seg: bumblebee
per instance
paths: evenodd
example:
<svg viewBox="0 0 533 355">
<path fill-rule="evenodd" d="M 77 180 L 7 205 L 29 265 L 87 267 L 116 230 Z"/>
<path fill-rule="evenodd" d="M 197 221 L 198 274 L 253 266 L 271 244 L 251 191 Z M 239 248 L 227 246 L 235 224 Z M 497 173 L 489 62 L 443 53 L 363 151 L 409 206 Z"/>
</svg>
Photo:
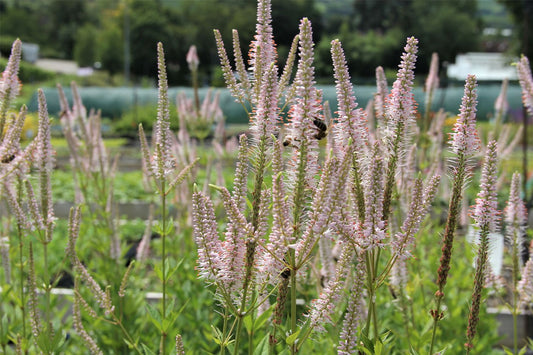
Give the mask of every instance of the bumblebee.
<svg viewBox="0 0 533 355">
<path fill-rule="evenodd" d="M 313 137 L 318 140 L 320 140 L 326 137 L 328 128 L 325 122 L 326 121 L 324 121 L 320 119 L 316 118 L 312 121 L 315 126 L 317 130 L 317 132 Z"/>
<path fill-rule="evenodd" d="M 281 277 L 285 279 L 288 279 L 290 276 L 291 272 L 290 268 L 286 267 L 280 274 Z"/>
<path fill-rule="evenodd" d="M 5 157 L 1 160 L 1 163 L 6 164 L 8 164 L 9 163 L 15 159 L 15 155 L 14 154 L 10 154 L 12 155 L 9 155 Z"/>
</svg>

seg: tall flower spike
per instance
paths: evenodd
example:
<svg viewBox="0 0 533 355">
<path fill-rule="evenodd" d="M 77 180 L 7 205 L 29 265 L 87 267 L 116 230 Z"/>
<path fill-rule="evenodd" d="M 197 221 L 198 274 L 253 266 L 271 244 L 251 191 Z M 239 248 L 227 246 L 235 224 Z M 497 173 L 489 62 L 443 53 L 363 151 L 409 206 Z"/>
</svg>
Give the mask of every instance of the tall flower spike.
<svg viewBox="0 0 533 355">
<path fill-rule="evenodd" d="M 499 228 L 500 213 L 497 209 L 497 183 L 498 178 L 497 173 L 497 144 L 495 140 L 488 143 L 486 155 L 481 178 L 480 187 L 481 189 L 476 200 L 476 204 L 473 210 L 472 215 L 476 226 L 481 229 L 486 227 L 489 232 L 497 232 Z"/>
<path fill-rule="evenodd" d="M 196 71 L 199 65 L 199 59 L 197 54 L 197 50 L 195 45 L 191 45 L 189 49 L 186 56 L 186 60 L 191 71 Z"/>
<path fill-rule="evenodd" d="M 413 37 L 409 37 L 403 52 L 397 75 L 397 78 L 393 84 L 391 94 L 387 102 L 387 116 L 388 122 L 393 132 L 402 135 L 406 133 L 407 126 L 414 121 L 414 116 L 416 109 L 416 104 L 412 90 L 414 78 L 414 70 L 417 57 L 418 46 L 418 40 Z"/>
<path fill-rule="evenodd" d="M 522 277 L 518 285 L 518 290 L 520 297 L 520 302 L 523 307 L 529 305 L 533 302 L 533 259 L 531 256 L 526 263 L 523 269 L 522 273 Z M 533 255 L 533 241 L 530 246 L 529 253 L 530 251 L 530 256 Z"/>
<path fill-rule="evenodd" d="M 218 30 L 214 30 L 214 34 L 217 46 L 219 56 L 221 64 L 221 68 L 225 82 L 226 86 L 229 90 L 231 94 L 236 100 L 237 102 L 244 103 L 245 96 L 241 84 L 237 82 L 226 51 L 224 45 L 221 34 Z"/>
<path fill-rule="evenodd" d="M 512 177 L 511 187 L 508 202 L 505 209 L 506 235 L 512 247 L 512 259 L 516 261 L 518 269 L 522 265 L 519 261 L 521 257 L 524 242 L 525 228 L 527 224 L 527 211 L 524 203 L 520 196 L 520 173 L 515 172 Z"/>
<path fill-rule="evenodd" d="M 425 129 L 427 129 L 429 125 L 429 117 L 433 100 L 433 96 L 435 91 L 439 86 L 439 79 L 438 75 L 439 63 L 439 58 L 437 53 L 433 53 L 432 56 L 430 66 L 429 73 L 426 79 L 425 86 L 425 91 L 426 95 L 425 100 L 425 115 L 424 119 Z"/>
<path fill-rule="evenodd" d="M 529 60 L 526 56 L 522 56 L 520 60 L 517 64 L 517 69 L 519 81 L 522 89 L 522 98 L 524 106 L 528 109 L 529 115 L 533 115 L 533 78 L 530 66 Z"/>
<path fill-rule="evenodd" d="M 253 102 L 255 105 L 260 98 L 260 86 L 256 84 L 262 82 L 262 78 L 265 72 L 276 60 L 277 55 L 275 47 L 271 22 L 272 22 L 271 11 L 271 0 L 259 0 L 257 7 L 257 19 L 255 39 L 252 41 L 250 51 L 250 69 L 254 74 L 254 79 L 256 82 L 253 95 Z"/>
<path fill-rule="evenodd" d="M 354 282 L 349 292 L 350 298 L 347 307 L 342 326 L 338 348 L 338 355 L 347 355 L 356 353 L 356 348 L 358 344 L 358 333 L 357 329 L 362 320 L 363 320 L 366 313 L 364 310 L 364 299 L 365 265 L 364 254 L 359 254 L 357 258 L 357 263 L 355 269 L 356 275 L 355 273 Z"/>
<path fill-rule="evenodd" d="M 78 290 L 78 281 L 75 282 L 74 298 L 72 315 L 73 319 L 73 324 L 75 329 L 81 337 L 85 343 L 87 347 L 92 354 L 98 354 L 103 355 L 103 353 L 100 349 L 95 341 L 85 329 L 82 322 L 81 307 L 82 302 L 83 302 Z"/>
<path fill-rule="evenodd" d="M 374 109 L 377 120 L 380 125 L 385 125 L 385 121 L 386 117 L 385 113 L 386 111 L 386 102 L 388 87 L 386 76 L 383 67 L 379 66 L 376 69 L 376 81 L 377 91 L 374 97 Z"/>
<path fill-rule="evenodd" d="M 439 58 L 437 53 L 433 53 L 432 56 L 430 64 L 429 74 L 427 78 L 426 77 L 425 87 L 426 95 L 428 95 L 432 94 L 433 90 L 434 90 L 439 87 L 439 79 L 438 75 L 439 63 Z M 426 102 L 431 102 L 431 100 L 426 100 Z"/>
<path fill-rule="evenodd" d="M 232 31 L 233 47 L 235 61 L 235 65 L 243 91 L 249 95 L 251 89 L 251 85 L 246 68 L 241 50 L 239 38 L 237 29 Z M 250 97 L 247 99 L 250 100 Z"/>
<path fill-rule="evenodd" d="M 198 249 L 198 269 L 200 276 L 208 280 L 212 280 L 217 281 L 217 277 L 221 268 L 221 264 L 220 255 L 222 255 L 221 244 L 218 235 L 216 221 L 212 201 L 200 192 L 193 193 L 193 228 L 194 236 Z"/>
<path fill-rule="evenodd" d="M 174 163 L 171 154 L 170 124 L 169 111 L 168 88 L 167 78 L 163 46 L 160 41 L 157 46 L 158 56 L 158 77 L 159 81 L 158 102 L 158 114 L 155 129 L 155 141 L 154 164 L 153 171 L 158 179 L 164 179 L 171 173 Z"/>
<path fill-rule="evenodd" d="M 343 142 L 347 142 L 349 137 L 357 152 L 362 152 L 366 145 L 368 138 L 367 125 L 366 118 L 362 110 L 357 110 L 357 105 L 344 53 L 340 40 L 335 40 L 331 42 L 331 51 L 334 68 L 334 76 L 336 80 L 336 88 L 338 104 L 338 130 L 336 130 L 339 135 L 338 141 Z"/>
<path fill-rule="evenodd" d="M 16 155 L 18 155 L 20 148 L 20 141 L 23 128 L 27 112 L 27 109 L 25 105 L 23 105 L 20 110 L 19 114 L 13 119 L 7 127 L 5 134 L 0 142 L 0 160 L 3 162 L 11 162 Z M 0 163 L 1 165 L 6 163 Z M 2 133 L 0 131 L 0 136 Z"/>
<path fill-rule="evenodd" d="M 504 115 L 506 114 L 509 108 L 509 103 L 507 97 L 508 85 L 509 81 L 507 78 L 502 81 L 501 89 L 499 94 L 495 101 L 494 106 L 494 107 L 496 114 L 496 118 L 497 122 L 502 120 Z"/>
<path fill-rule="evenodd" d="M 265 75 L 262 78 L 260 88 L 260 100 L 258 101 L 254 116 L 253 116 L 250 129 L 253 135 L 253 139 L 257 143 L 263 138 L 269 138 L 274 135 L 277 135 L 277 126 L 280 120 L 279 115 L 277 87 L 277 66 L 273 64 L 267 68 Z"/>
<path fill-rule="evenodd" d="M 324 325 L 333 322 L 331 316 L 335 310 L 335 306 L 338 304 L 344 289 L 346 283 L 345 281 L 354 253 L 353 248 L 350 243 L 344 243 L 342 252 L 339 260 L 337 266 L 334 279 L 330 281 L 318 298 L 313 301 L 308 317 L 310 321 L 310 327 L 314 328 L 320 331 L 325 331 Z"/>
<path fill-rule="evenodd" d="M 468 75 L 465 84 L 464 93 L 460 110 L 460 114 L 453 128 L 451 147 L 452 151 L 456 154 L 462 154 L 468 157 L 476 153 L 480 147 L 480 142 L 476 127 L 477 86 L 476 77 L 473 75 Z"/>
<path fill-rule="evenodd" d="M 382 212 L 383 204 L 383 199 L 382 195 L 384 182 L 383 165 L 379 143 L 377 141 L 373 148 L 371 161 L 373 162 L 365 177 L 365 183 L 367 192 L 365 195 L 365 218 L 362 227 L 362 234 L 363 238 L 361 242 L 367 247 L 371 248 L 381 244 L 382 240 L 386 238 L 385 225 Z"/>
<path fill-rule="evenodd" d="M 481 182 L 481 189 L 476 200 L 476 205 L 472 214 L 476 227 L 479 228 L 480 237 L 476 267 L 474 286 L 467 329 L 467 341 L 465 345 L 467 353 L 473 348 L 473 340 L 476 334 L 481 302 L 481 295 L 487 276 L 487 265 L 489 241 L 489 233 L 495 232 L 498 226 L 499 214 L 497 210 L 497 194 L 496 190 L 497 172 L 497 145 L 495 141 L 491 141 L 488 145 L 485 160 L 483 167 Z"/>
<path fill-rule="evenodd" d="M 48 111 L 44 92 L 40 89 L 38 93 L 39 107 L 39 127 L 37 139 L 38 142 L 36 151 L 37 155 L 37 163 L 39 172 L 40 190 L 41 213 L 47 229 L 47 243 L 52 239 L 52 231 L 54 219 L 54 215 L 52 199 L 51 176 L 53 165 L 53 152 L 51 143 L 50 122 L 48 115 Z"/>
<path fill-rule="evenodd" d="M 407 41 L 397 75 L 397 78 L 393 85 L 392 91 L 387 103 L 387 129 L 385 138 L 388 142 L 388 162 L 386 172 L 387 175 L 384 187 L 383 200 L 383 217 L 384 221 L 388 221 L 393 187 L 395 183 L 395 179 L 397 167 L 408 145 L 408 138 L 409 129 L 414 123 L 414 116 L 416 108 L 416 104 L 412 90 L 416 57 L 418 40 L 411 36 Z"/>
<path fill-rule="evenodd" d="M 7 111 L 12 101 L 18 96 L 20 89 L 20 83 L 18 77 L 19 66 L 20 66 L 22 42 L 18 39 L 13 43 L 10 58 L 9 56 L 8 62 L 2 76 L 0 83 L 0 138 L 3 138 L 4 129 L 7 123 L 6 118 Z"/>
<path fill-rule="evenodd" d="M 404 260 L 411 257 L 410 248 L 414 243 L 414 236 L 418 231 L 423 220 L 436 194 L 437 188 L 440 182 L 440 175 L 434 175 L 427 183 L 423 189 L 422 185 L 422 181 L 420 178 L 415 181 L 408 215 L 404 221 L 402 226 L 400 232 L 396 233 L 391 240 L 391 245 L 398 258 Z"/>
</svg>

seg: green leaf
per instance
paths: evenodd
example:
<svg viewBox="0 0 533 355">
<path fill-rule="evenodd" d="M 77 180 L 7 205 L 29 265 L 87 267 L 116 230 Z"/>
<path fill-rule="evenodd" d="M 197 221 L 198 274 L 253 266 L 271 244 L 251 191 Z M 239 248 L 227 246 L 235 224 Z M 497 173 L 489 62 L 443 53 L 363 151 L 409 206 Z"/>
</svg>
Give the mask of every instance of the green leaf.
<svg viewBox="0 0 533 355">
<path fill-rule="evenodd" d="M 253 320 L 251 315 L 248 315 L 243 318 L 245 329 L 249 332 L 251 332 L 253 328 Z"/>
<path fill-rule="evenodd" d="M 161 316 L 159 310 L 155 308 L 155 307 L 148 303 L 145 305 L 152 322 L 161 333 L 162 329 L 162 321 Z"/>
<path fill-rule="evenodd" d="M 290 335 L 290 336 L 286 338 L 286 343 L 290 346 L 294 344 L 297 339 L 299 334 L 300 334 L 301 329 L 299 329 L 294 333 Z"/>
<path fill-rule="evenodd" d="M 163 281 L 164 277 L 163 278 L 163 273 L 161 267 L 159 263 L 155 263 L 153 264 L 154 272 L 155 272 L 157 276 L 160 281 Z"/>
<path fill-rule="evenodd" d="M 266 322 L 268 320 L 269 320 L 274 308 L 274 305 L 273 305 L 270 307 L 265 311 L 261 314 L 259 316 L 255 321 L 255 325 L 256 329 L 258 329 L 262 327 Z"/>
<path fill-rule="evenodd" d="M 269 334 L 266 334 L 256 347 L 253 354 L 256 355 L 268 355 L 269 348 L 269 344 L 268 342 L 269 338 Z"/>
<path fill-rule="evenodd" d="M 148 346 L 143 343 L 141 343 L 142 348 L 145 355 L 155 355 L 157 354 L 148 347 Z"/>
<path fill-rule="evenodd" d="M 167 282 L 175 272 L 179 269 L 183 262 L 183 259 L 181 259 L 173 268 L 169 259 L 166 259 L 165 264 L 166 278 Z"/>
</svg>

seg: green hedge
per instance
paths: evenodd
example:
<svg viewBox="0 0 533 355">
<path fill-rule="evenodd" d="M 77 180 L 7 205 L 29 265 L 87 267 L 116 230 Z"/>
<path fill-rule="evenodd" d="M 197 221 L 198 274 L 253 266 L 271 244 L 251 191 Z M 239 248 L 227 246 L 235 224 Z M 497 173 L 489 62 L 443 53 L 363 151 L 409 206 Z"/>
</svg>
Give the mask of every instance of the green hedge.
<svg viewBox="0 0 533 355">
<path fill-rule="evenodd" d="M 140 107 L 157 104 L 157 89 L 143 88 L 111 88 L 90 87 L 79 89 L 84 104 L 87 108 L 102 109 L 102 116 L 117 120 L 126 112 L 131 111 L 134 106 Z M 442 107 L 453 114 L 458 114 L 464 87 L 458 82 L 445 90 L 441 89 L 435 93 L 433 101 L 433 110 Z M 478 110 L 478 117 L 480 121 L 486 120 L 494 114 L 494 102 L 500 91 L 500 84 L 481 84 L 478 90 L 479 99 Z M 216 89 L 215 92 L 220 92 L 220 104 L 223 110 L 227 122 L 231 124 L 240 124 L 248 122 L 248 118 L 242 106 L 234 100 L 226 89 Z M 515 84 L 508 87 L 508 97 L 511 116 L 517 119 L 522 115 L 520 87 Z M 359 106 L 364 108 L 375 92 L 375 86 L 356 86 L 354 88 Z M 53 88 L 44 88 L 44 93 L 47 98 L 49 112 L 55 116 L 60 111 L 57 90 Z M 322 86 L 324 100 L 329 101 L 334 112 L 336 109 L 336 95 L 334 86 Z M 184 87 L 169 88 L 169 96 L 172 105 L 171 109 L 175 109 L 175 97 L 178 92 L 184 91 L 189 97 L 193 97 L 192 89 Z M 424 113 L 424 91 L 420 88 L 415 88 L 415 98 L 419 105 L 419 112 Z M 37 111 L 37 94 L 35 93 L 29 102 L 28 107 L 30 111 Z M 208 89 L 200 89 L 200 98 L 203 98 Z M 65 88 L 66 94 L 70 99 L 70 90 Z"/>
</svg>

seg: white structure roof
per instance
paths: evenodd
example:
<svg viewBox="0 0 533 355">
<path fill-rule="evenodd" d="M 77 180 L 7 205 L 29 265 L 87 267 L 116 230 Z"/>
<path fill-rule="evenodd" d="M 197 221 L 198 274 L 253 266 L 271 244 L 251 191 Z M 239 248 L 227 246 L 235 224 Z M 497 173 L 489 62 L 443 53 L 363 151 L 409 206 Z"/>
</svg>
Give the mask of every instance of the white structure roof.
<svg viewBox="0 0 533 355">
<path fill-rule="evenodd" d="M 476 75 L 477 80 L 495 80 L 499 81 L 504 79 L 517 80 L 516 68 L 510 64 L 518 60 L 509 57 L 501 53 L 478 53 L 472 52 L 470 53 L 456 55 L 455 64 L 450 64 L 447 69 L 447 74 L 449 78 L 459 80 L 465 80 L 468 74 L 472 74 Z"/>
</svg>

